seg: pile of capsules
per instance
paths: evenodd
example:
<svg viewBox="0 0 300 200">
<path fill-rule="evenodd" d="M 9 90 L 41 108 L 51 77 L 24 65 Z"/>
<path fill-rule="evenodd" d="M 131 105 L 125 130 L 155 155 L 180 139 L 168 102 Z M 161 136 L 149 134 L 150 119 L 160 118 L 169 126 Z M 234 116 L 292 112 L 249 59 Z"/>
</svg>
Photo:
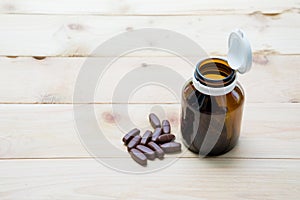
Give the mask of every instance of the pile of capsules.
<svg viewBox="0 0 300 200">
<path fill-rule="evenodd" d="M 152 112 L 149 116 L 149 120 L 151 125 L 154 129 L 154 131 L 147 130 L 141 138 L 140 133 L 140 129 L 135 128 L 128 132 L 122 139 L 125 145 L 127 145 L 127 149 L 131 156 L 135 161 L 141 165 L 146 166 L 147 164 L 147 159 L 154 160 L 157 156 L 159 159 L 163 159 L 165 153 L 175 153 L 181 151 L 181 144 L 175 141 L 175 135 L 171 134 L 171 128 L 170 124 L 168 120 L 163 120 L 161 123 L 158 117 Z"/>
</svg>

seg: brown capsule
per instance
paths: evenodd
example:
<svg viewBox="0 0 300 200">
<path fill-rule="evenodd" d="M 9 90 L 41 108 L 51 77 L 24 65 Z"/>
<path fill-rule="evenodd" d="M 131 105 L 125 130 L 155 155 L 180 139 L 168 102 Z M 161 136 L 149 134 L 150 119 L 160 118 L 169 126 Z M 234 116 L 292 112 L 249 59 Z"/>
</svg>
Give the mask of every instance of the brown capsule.
<svg viewBox="0 0 300 200">
<path fill-rule="evenodd" d="M 142 137 L 140 144 L 145 145 L 150 141 L 152 136 L 152 132 L 149 130 L 147 130 Z"/>
<path fill-rule="evenodd" d="M 156 128 L 153 132 L 151 140 L 155 142 L 157 142 L 158 137 L 162 134 L 162 129 L 160 128 Z"/>
<path fill-rule="evenodd" d="M 162 123 L 162 130 L 163 134 L 169 134 L 171 130 L 170 124 L 168 120 L 163 120 Z"/>
<path fill-rule="evenodd" d="M 150 123 L 154 129 L 160 127 L 161 127 L 161 123 L 158 117 L 153 113 L 152 112 L 149 116 L 149 119 Z"/>
<path fill-rule="evenodd" d="M 156 156 L 155 157 L 155 152 L 151 149 L 143 145 L 137 145 L 136 148 L 137 149 L 143 153 L 144 153 L 144 155 L 148 158 L 146 159 L 153 160 L 154 160 Z"/>
<path fill-rule="evenodd" d="M 170 143 L 165 143 L 159 146 L 162 148 L 165 153 L 173 153 L 181 151 L 181 144 L 176 142 L 168 142 Z"/>
<path fill-rule="evenodd" d="M 157 140 L 158 140 L 159 143 L 164 144 L 162 143 L 167 143 L 175 140 L 176 136 L 175 138 L 175 135 L 171 134 L 162 134 L 164 135 L 160 135 Z"/>
<path fill-rule="evenodd" d="M 164 157 L 164 151 L 158 146 L 160 145 L 157 145 L 154 141 L 153 143 L 152 141 L 148 143 L 148 146 L 154 151 L 155 151 L 157 157 L 161 159 Z"/>
<path fill-rule="evenodd" d="M 124 143 L 125 144 L 127 145 L 131 139 L 140 133 L 140 130 L 136 128 L 135 128 L 130 131 L 124 136 L 122 140 Z"/>
<path fill-rule="evenodd" d="M 133 149 L 130 150 L 130 154 L 133 159 L 134 160 L 139 164 L 144 166 L 147 165 L 147 158 L 142 152 L 138 150 L 133 148 Z"/>
<path fill-rule="evenodd" d="M 131 139 L 127 146 L 128 150 L 128 151 L 133 148 L 137 146 L 140 142 L 141 140 L 141 136 L 140 135 L 136 135 L 135 137 Z"/>
</svg>

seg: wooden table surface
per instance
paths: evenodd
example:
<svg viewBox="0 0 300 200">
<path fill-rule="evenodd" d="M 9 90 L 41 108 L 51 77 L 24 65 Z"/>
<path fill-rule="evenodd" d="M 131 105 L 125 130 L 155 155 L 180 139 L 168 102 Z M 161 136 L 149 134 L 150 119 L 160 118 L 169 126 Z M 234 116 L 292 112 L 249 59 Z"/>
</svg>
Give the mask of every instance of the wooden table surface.
<svg viewBox="0 0 300 200">
<path fill-rule="evenodd" d="M 300 199 L 300 193 L 300 23 L 300 0 L 256 0 L 244 2 L 237 0 L 212 0 L 208 1 L 190 0 L 150 0 L 115 1 L 107 0 L 87 0 L 83 1 L 65 0 L 0 0 L 0 162 L 0 200 L 37 199 L 187 199 Z M 247 33 L 254 52 L 253 69 L 248 74 L 238 77 L 246 91 L 247 97 L 240 140 L 238 146 L 229 153 L 219 157 L 202 159 L 189 152 L 183 154 L 167 156 L 169 158 L 180 157 L 177 161 L 170 166 L 156 172 L 137 175 L 117 172 L 99 163 L 86 151 L 76 131 L 73 110 L 73 94 L 77 75 L 87 57 L 100 61 L 107 56 L 91 53 L 93 49 L 111 37 L 121 32 L 134 30 L 145 27 L 162 28 L 176 31 L 196 41 L 212 56 L 225 56 L 227 49 L 227 34 L 238 26 Z M 120 58 L 115 66 L 115 71 L 107 74 L 103 80 L 107 87 L 95 93 L 95 111 L 99 125 L 105 128 L 105 136 L 114 144 L 125 150 L 120 141 L 122 132 L 116 124 L 116 120 L 131 118 L 137 126 L 146 127 L 148 123 L 146 117 L 149 112 L 159 106 L 163 108 L 174 127 L 174 134 L 180 135 L 178 128 L 179 121 L 180 101 L 168 91 L 155 85 L 143 88 L 135 93 L 128 102 L 113 102 L 122 104 L 128 103 L 130 113 L 112 111 L 112 88 L 118 83 L 118 79 L 131 70 L 134 64 L 151 62 L 172 64 L 175 70 L 187 78 L 192 74 L 192 69 L 184 67 L 182 61 L 175 56 L 154 54 L 142 52 Z M 119 162 L 130 157 L 127 154 L 124 158 L 112 157 L 104 158 Z M 79 102 L 83 104 L 92 102 Z"/>
</svg>

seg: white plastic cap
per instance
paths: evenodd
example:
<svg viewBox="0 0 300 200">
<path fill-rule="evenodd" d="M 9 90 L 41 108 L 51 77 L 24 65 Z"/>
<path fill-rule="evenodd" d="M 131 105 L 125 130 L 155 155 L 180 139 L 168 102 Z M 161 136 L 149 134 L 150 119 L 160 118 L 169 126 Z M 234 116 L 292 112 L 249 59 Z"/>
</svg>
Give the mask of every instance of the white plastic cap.
<svg viewBox="0 0 300 200">
<path fill-rule="evenodd" d="M 239 71 L 242 74 L 247 72 L 251 69 L 252 61 L 252 52 L 250 44 L 244 33 L 240 30 L 239 29 L 232 32 L 231 33 L 229 37 L 228 44 L 228 50 L 227 59 L 228 63 L 232 69 Z"/>
</svg>

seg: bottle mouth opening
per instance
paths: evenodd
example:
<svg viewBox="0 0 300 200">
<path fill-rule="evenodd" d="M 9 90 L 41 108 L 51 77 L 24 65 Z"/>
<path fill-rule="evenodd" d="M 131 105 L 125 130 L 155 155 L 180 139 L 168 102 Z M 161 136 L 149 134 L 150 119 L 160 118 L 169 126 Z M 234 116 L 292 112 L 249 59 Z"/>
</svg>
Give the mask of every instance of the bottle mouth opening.
<svg viewBox="0 0 300 200">
<path fill-rule="evenodd" d="M 226 60 L 218 58 L 209 58 L 204 60 L 203 60 L 197 64 L 194 76 L 197 81 L 206 86 L 213 87 L 224 87 L 229 85 L 235 80 L 236 76 L 236 71 L 231 68 Z"/>
</svg>

